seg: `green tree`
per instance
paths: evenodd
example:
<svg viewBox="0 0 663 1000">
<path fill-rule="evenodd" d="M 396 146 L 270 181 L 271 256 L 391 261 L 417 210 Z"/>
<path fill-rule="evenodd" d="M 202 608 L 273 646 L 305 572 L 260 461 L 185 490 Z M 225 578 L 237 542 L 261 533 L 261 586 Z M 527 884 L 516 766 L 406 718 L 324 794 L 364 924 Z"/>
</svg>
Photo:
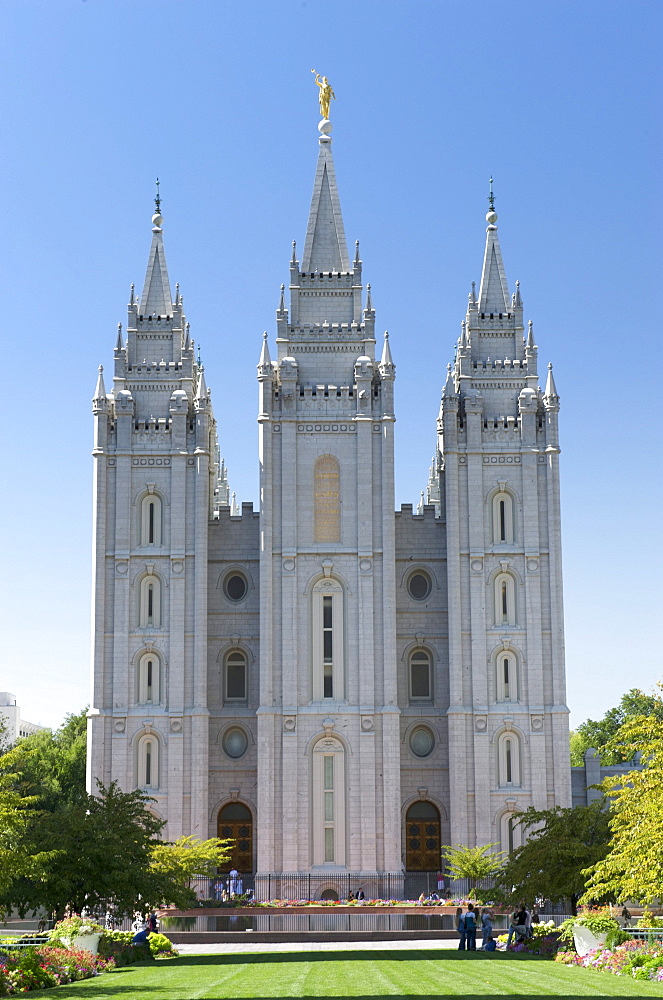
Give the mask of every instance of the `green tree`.
<svg viewBox="0 0 663 1000">
<path fill-rule="evenodd" d="M 616 738 L 621 728 L 628 719 L 639 716 L 652 716 L 663 721 L 663 700 L 659 692 L 648 696 L 638 689 L 632 689 L 622 697 L 618 706 L 611 709 L 598 721 L 588 720 L 571 733 L 570 742 L 572 766 L 582 765 L 584 761 L 584 754 L 591 746 L 599 752 L 603 764 L 611 765 L 630 760 L 628 747 Z"/>
<path fill-rule="evenodd" d="M 498 844 L 490 844 L 484 846 L 468 847 L 461 845 L 446 847 L 442 849 L 442 859 L 447 868 L 454 878 L 467 878 L 470 882 L 470 889 L 475 890 L 478 880 L 497 876 L 501 871 L 504 864 L 505 852 L 489 853 Z"/>
<path fill-rule="evenodd" d="M 584 871 L 588 881 L 581 902 L 592 902 L 612 894 L 619 902 L 631 898 L 647 902 L 663 897 L 663 721 L 657 716 L 642 716 L 629 719 L 607 745 L 608 752 L 624 752 L 629 760 L 637 750 L 642 754 L 643 768 L 618 777 L 608 778 L 602 782 L 602 788 L 612 804 L 610 827 L 612 837 L 608 853 Z"/>
<path fill-rule="evenodd" d="M 151 870 L 160 878 L 167 901 L 185 906 L 192 901 L 192 893 L 189 887 L 190 880 L 199 875 L 213 876 L 218 868 L 230 859 L 233 841 L 214 838 L 202 841 L 195 837 L 185 836 L 172 843 L 159 842 L 152 847 Z"/>
<path fill-rule="evenodd" d="M 22 770 L 25 766 L 28 755 L 24 747 L 20 745 L 0 756 L 0 912 L 7 910 L 2 897 L 18 878 L 38 879 L 42 874 L 44 866 L 52 857 L 52 852 L 32 848 L 25 835 L 35 817 L 36 797 L 25 795 L 22 790 Z"/>
<path fill-rule="evenodd" d="M 556 808 L 538 811 L 531 807 L 517 816 L 515 821 L 530 835 L 528 841 L 510 855 L 499 877 L 500 896 L 506 901 L 515 903 L 521 900 L 531 900 L 541 896 L 556 903 L 569 898 L 573 914 L 577 912 L 577 902 L 585 887 L 586 877 L 582 870 L 603 858 L 608 851 L 610 838 L 609 813 L 604 800 L 599 799 L 586 806 L 571 808 Z"/>
</svg>

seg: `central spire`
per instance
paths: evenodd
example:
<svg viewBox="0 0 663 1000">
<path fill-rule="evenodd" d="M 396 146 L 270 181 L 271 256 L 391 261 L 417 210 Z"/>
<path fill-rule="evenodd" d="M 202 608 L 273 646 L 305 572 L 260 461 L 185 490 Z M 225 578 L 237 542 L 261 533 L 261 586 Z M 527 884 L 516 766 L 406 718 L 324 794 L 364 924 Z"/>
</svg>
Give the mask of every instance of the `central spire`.
<svg viewBox="0 0 663 1000">
<path fill-rule="evenodd" d="M 152 217 L 153 226 L 152 230 L 153 234 L 143 290 L 140 302 L 141 314 L 145 316 L 163 317 L 172 316 L 173 311 L 170 287 L 164 250 L 162 225 L 163 221 L 160 209 L 161 199 L 159 193 L 159 181 L 157 177 L 157 193 L 155 199 L 155 211 Z"/>
<path fill-rule="evenodd" d="M 497 232 L 497 215 L 494 204 L 493 177 L 490 177 L 489 212 L 485 215 L 488 223 L 485 251 L 479 297 L 479 312 L 485 314 L 499 314 L 509 311 L 509 299 L 507 282 Z"/>
<path fill-rule="evenodd" d="M 319 141 L 320 147 L 301 268 L 304 273 L 339 271 L 350 271 L 350 266 L 331 149 L 331 134 L 332 125 L 329 120 L 323 118 L 318 127 L 321 133 Z"/>
</svg>

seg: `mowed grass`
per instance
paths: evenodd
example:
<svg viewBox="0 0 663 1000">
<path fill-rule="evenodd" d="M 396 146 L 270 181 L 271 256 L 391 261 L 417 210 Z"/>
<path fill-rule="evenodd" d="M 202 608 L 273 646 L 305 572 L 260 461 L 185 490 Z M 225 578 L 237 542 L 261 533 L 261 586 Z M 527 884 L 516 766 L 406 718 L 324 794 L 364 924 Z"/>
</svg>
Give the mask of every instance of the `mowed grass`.
<svg viewBox="0 0 663 1000">
<path fill-rule="evenodd" d="M 369 1000 L 385 997 L 423 997 L 434 998 L 463 996 L 476 1000 L 495 996 L 560 997 L 663 997 L 663 984 L 643 982 L 520 955 L 444 952 L 434 958 L 429 951 L 400 951 L 387 952 L 336 952 L 186 956 L 154 964 L 132 966 L 85 981 L 47 991 L 32 992 L 29 996 L 57 1000 L 100 1000 L 144 998 L 148 1000 L 226 1000 L 233 998 L 274 998 L 360 997 Z"/>
</svg>

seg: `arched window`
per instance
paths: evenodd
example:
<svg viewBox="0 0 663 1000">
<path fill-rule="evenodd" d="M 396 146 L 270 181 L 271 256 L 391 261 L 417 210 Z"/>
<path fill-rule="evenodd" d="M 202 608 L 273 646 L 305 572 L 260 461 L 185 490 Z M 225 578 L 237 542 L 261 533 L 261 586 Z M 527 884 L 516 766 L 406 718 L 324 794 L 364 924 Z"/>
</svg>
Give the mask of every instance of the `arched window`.
<svg viewBox="0 0 663 1000">
<path fill-rule="evenodd" d="M 501 850 L 507 854 L 511 854 L 515 850 L 523 844 L 523 833 L 521 824 L 517 821 L 518 817 L 517 813 L 513 811 L 508 811 L 503 813 L 499 821 L 500 839 L 500 844 Z"/>
<path fill-rule="evenodd" d="M 141 508 L 141 545 L 156 547 L 161 546 L 162 542 L 162 507 L 161 500 L 156 494 L 149 494 L 142 499 Z"/>
<path fill-rule="evenodd" d="M 406 852 L 406 871 L 439 871 L 441 846 L 440 841 L 440 813 L 433 803 L 426 801 L 419 801 L 411 805 L 407 811 L 405 824 Z"/>
<path fill-rule="evenodd" d="M 343 590 L 339 582 L 331 578 L 324 578 L 313 587 L 312 596 L 312 631 L 313 671 L 312 686 L 314 702 L 326 699 L 342 700 L 344 696 L 344 643 L 343 620 Z"/>
<path fill-rule="evenodd" d="M 313 843 L 313 864 L 317 866 L 324 865 L 345 866 L 345 759 L 344 748 L 340 741 L 332 737 L 325 737 L 317 741 L 313 749 L 312 760 Z"/>
<path fill-rule="evenodd" d="M 150 652 L 142 656 L 139 662 L 138 683 L 138 700 L 140 704 L 158 704 L 160 701 L 160 662 L 158 657 L 154 653 Z"/>
<path fill-rule="evenodd" d="M 498 778 L 500 787 L 509 786 L 521 786 L 520 742 L 516 734 L 512 732 L 507 732 L 500 737 L 498 745 Z"/>
<path fill-rule="evenodd" d="M 322 455 L 317 458 L 314 468 L 314 542 L 338 543 L 341 541 L 340 469 L 339 462 L 333 455 Z"/>
<path fill-rule="evenodd" d="M 156 628 L 161 626 L 161 591 L 159 578 L 151 574 L 146 576 L 141 580 L 140 587 L 140 600 L 139 623 L 141 628 L 153 627 Z"/>
<path fill-rule="evenodd" d="M 223 870 L 231 871 L 234 867 L 242 876 L 253 871 L 253 822 L 251 810 L 241 802 L 230 802 L 220 810 L 217 823 L 217 834 L 220 839 L 232 839 L 230 860 L 223 865 Z"/>
<path fill-rule="evenodd" d="M 492 505 L 493 542 L 496 544 L 513 544 L 514 540 L 514 527 L 513 502 L 511 494 L 503 490 L 494 495 Z"/>
<path fill-rule="evenodd" d="M 409 695 L 411 701 L 430 701 L 432 697 L 431 670 L 431 657 L 428 651 L 420 649 L 412 652 L 409 658 Z"/>
<path fill-rule="evenodd" d="M 240 650 L 233 650 L 225 656 L 225 678 L 224 701 L 247 701 L 247 658 L 245 653 Z"/>
<path fill-rule="evenodd" d="M 138 743 L 137 776 L 138 787 L 148 789 L 155 789 L 159 787 L 159 745 L 157 737 L 153 734 L 143 735 Z"/>
<path fill-rule="evenodd" d="M 501 702 L 517 702 L 519 698 L 519 680 L 517 659 L 513 652 L 504 650 L 498 654 L 496 660 L 496 701 Z"/>
<path fill-rule="evenodd" d="M 516 626 L 515 580 L 508 572 L 501 572 L 494 579 L 494 623 L 498 626 Z"/>
</svg>

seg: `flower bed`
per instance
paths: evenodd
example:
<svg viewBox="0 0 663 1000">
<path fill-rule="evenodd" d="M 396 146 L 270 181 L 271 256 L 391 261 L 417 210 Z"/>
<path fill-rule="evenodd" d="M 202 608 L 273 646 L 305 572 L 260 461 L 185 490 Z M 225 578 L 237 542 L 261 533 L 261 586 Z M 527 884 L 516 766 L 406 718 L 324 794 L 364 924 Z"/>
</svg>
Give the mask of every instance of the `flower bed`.
<svg viewBox="0 0 663 1000">
<path fill-rule="evenodd" d="M 89 978 L 114 968 L 115 964 L 113 960 L 100 958 L 85 950 L 59 948 L 46 946 L 38 948 L 25 948 L 21 952 L 4 955 L 0 967 L 0 995 L 9 996 L 33 990 L 57 986 Z"/>
<path fill-rule="evenodd" d="M 617 946 L 614 950 L 603 948 L 595 950 L 583 957 L 572 951 L 558 952 L 555 961 L 565 964 L 578 966 L 644 980 L 663 981 L 663 948 L 660 944 L 648 945 L 641 941 L 631 940 Z"/>
</svg>

